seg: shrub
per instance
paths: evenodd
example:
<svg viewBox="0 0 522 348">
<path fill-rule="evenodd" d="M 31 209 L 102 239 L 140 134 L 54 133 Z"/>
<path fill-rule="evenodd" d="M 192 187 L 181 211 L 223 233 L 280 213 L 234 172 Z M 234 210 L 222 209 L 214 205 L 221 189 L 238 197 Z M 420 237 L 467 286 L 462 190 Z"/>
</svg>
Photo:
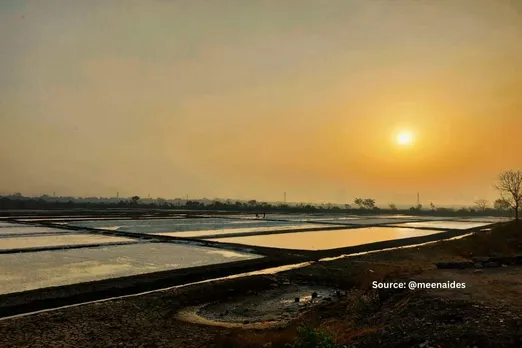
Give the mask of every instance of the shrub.
<svg viewBox="0 0 522 348">
<path fill-rule="evenodd" d="M 293 344 L 287 346 L 290 348 L 337 348 L 338 346 L 332 336 L 326 332 L 320 329 L 316 329 L 312 327 L 308 326 L 303 326 L 298 329 L 298 336 L 297 341 Z"/>
</svg>

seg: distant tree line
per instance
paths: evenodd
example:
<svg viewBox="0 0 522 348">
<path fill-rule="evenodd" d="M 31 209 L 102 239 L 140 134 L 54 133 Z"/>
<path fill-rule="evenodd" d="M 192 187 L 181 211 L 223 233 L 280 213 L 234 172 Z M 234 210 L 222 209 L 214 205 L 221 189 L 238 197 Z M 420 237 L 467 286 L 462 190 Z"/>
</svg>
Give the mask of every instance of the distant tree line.
<svg viewBox="0 0 522 348">
<path fill-rule="evenodd" d="M 122 208 L 127 209 L 139 208 L 144 209 L 171 209 L 220 211 L 258 213 L 335 213 L 375 215 L 380 214 L 398 214 L 444 216 L 507 216 L 511 214 L 507 201 L 500 199 L 496 201 L 493 207 L 488 207 L 487 202 L 477 201 L 474 207 L 457 209 L 447 208 L 437 208 L 431 202 L 429 210 L 422 209 L 422 205 L 414 206 L 407 209 L 400 209 L 391 202 L 388 209 L 377 208 L 375 198 L 356 198 L 353 206 L 349 204 L 337 205 L 329 203 L 317 205 L 301 203 L 297 204 L 259 202 L 255 200 L 246 201 L 218 200 L 169 200 L 161 198 L 153 199 L 141 199 L 138 195 L 125 199 L 103 198 L 71 198 L 43 196 L 35 198 L 31 197 L 25 197 L 20 194 L 0 197 L 0 209 L 4 210 L 25 209 L 29 210 L 96 209 Z"/>
</svg>

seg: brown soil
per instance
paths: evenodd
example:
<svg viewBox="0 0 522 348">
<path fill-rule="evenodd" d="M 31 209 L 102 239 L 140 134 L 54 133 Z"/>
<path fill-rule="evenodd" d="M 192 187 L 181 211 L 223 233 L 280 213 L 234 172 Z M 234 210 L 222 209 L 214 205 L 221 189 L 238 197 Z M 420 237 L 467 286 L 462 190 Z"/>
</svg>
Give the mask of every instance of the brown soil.
<svg viewBox="0 0 522 348">
<path fill-rule="evenodd" d="M 281 347 L 295 340 L 297 327 L 304 323 L 321 327 L 335 336 L 340 345 L 357 348 L 378 347 L 522 347 L 522 265 L 487 269 L 437 270 L 434 264 L 440 261 L 469 261 L 472 256 L 486 256 L 494 253 L 513 254 L 522 252 L 522 228 L 507 223 L 487 233 L 479 233 L 464 239 L 437 243 L 417 248 L 408 248 L 313 264 L 305 268 L 289 271 L 277 276 L 258 276 L 217 282 L 101 303 L 81 306 L 9 320 L 0 321 L 0 347 L 238 347 Z M 261 291 L 283 286 L 286 282 L 318 284 L 347 290 L 346 296 L 314 308 L 283 326 L 260 330 L 199 325 L 179 320 L 177 314 L 184 308 L 218 300 L 239 299 L 250 291 Z M 420 281 L 441 282 L 454 281 L 466 283 L 466 289 L 413 290 L 373 290 L 370 285 L 375 281 Z"/>
</svg>

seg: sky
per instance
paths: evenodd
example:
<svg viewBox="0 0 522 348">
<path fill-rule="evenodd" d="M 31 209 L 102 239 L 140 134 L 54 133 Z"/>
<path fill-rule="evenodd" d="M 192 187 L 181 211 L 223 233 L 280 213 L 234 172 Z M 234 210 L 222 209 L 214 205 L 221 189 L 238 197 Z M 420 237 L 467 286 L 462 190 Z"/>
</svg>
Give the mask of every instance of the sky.
<svg viewBox="0 0 522 348">
<path fill-rule="evenodd" d="M 418 192 L 424 205 L 472 205 L 477 198 L 497 199 L 493 186 L 499 171 L 522 168 L 522 2 L 518 0 L 251 0 L 89 0 L 51 0 L 43 1 L 1 0 L 0 11 L 0 192 L 21 192 L 26 195 L 47 194 L 82 196 L 129 196 L 254 199 L 280 202 L 287 191 L 287 201 L 349 203 L 356 197 L 374 197 L 378 205 L 415 203 Z M 400 146 L 393 138 L 401 131 L 412 132 L 413 143 Z"/>
</svg>

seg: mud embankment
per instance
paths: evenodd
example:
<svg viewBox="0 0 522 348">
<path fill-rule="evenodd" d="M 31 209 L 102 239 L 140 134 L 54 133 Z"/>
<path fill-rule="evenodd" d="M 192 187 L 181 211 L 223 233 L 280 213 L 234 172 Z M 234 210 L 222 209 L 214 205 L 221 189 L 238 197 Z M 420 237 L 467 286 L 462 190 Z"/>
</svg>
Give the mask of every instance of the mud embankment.
<svg viewBox="0 0 522 348">
<path fill-rule="evenodd" d="M 8 316 L 64 306 L 114 297 L 137 294 L 144 292 L 218 278 L 274 267 L 303 262 L 301 258 L 293 257 L 280 258 L 260 259 L 240 261 L 221 264 L 158 272 L 144 274 L 62 286 L 39 289 L 0 295 L 0 318 Z"/>
</svg>

